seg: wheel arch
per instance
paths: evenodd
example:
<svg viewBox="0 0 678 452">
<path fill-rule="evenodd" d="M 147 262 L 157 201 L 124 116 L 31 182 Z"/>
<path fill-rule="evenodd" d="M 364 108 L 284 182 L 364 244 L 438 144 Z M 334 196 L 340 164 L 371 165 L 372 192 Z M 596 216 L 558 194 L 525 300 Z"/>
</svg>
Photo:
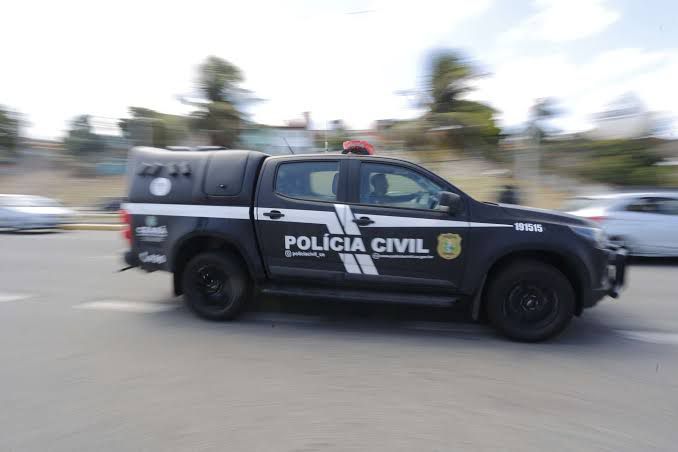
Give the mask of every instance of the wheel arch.
<svg viewBox="0 0 678 452">
<path fill-rule="evenodd" d="M 210 232 L 197 232 L 186 235 L 177 244 L 170 263 L 170 269 L 173 274 L 174 295 L 179 295 L 183 293 L 181 278 L 182 273 L 185 266 L 191 258 L 204 251 L 218 251 L 230 254 L 240 261 L 249 278 L 253 281 L 254 272 L 249 263 L 245 257 L 245 252 L 234 238 L 226 235 Z"/>
<path fill-rule="evenodd" d="M 575 292 L 576 300 L 575 315 L 580 315 L 583 309 L 583 303 L 586 297 L 586 292 L 590 286 L 589 275 L 583 270 L 587 267 L 575 256 L 553 250 L 535 249 L 519 249 L 508 251 L 497 257 L 487 268 L 479 288 L 473 299 L 472 315 L 476 320 L 483 315 L 482 307 L 488 284 L 501 269 L 517 260 L 528 260 L 539 261 L 551 265 L 561 271 L 570 282 Z"/>
</svg>

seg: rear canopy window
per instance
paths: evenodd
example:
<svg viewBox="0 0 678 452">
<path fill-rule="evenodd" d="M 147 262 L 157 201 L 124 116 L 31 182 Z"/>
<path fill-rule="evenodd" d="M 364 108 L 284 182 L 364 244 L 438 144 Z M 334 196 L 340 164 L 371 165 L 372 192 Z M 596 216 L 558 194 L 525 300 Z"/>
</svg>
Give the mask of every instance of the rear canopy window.
<svg viewBox="0 0 678 452">
<path fill-rule="evenodd" d="M 311 200 L 334 201 L 337 199 L 337 192 L 339 168 L 339 161 L 334 161 L 330 162 L 324 161 L 312 161 L 310 162 L 303 162 L 283 163 L 278 167 L 275 185 L 275 191 L 280 194 L 291 197 Z"/>
</svg>

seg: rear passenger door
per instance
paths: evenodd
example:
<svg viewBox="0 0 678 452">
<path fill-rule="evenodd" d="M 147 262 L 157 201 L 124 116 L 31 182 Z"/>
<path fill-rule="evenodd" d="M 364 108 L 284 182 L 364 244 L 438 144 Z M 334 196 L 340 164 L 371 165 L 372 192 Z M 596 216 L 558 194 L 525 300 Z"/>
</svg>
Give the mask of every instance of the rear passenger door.
<svg viewBox="0 0 678 452">
<path fill-rule="evenodd" d="M 660 225 L 657 232 L 659 237 L 659 246 L 661 254 L 676 256 L 678 255 L 678 198 L 672 198 L 666 197 L 664 198 L 657 198 L 658 211 L 662 217 Z"/>
<path fill-rule="evenodd" d="M 271 158 L 265 161 L 260 178 L 255 207 L 256 226 L 259 243 L 266 268 L 271 278 L 287 282 L 291 280 L 340 281 L 347 270 L 340 253 L 334 251 L 343 247 L 343 231 L 334 206 L 345 197 L 346 159 L 320 157 L 316 159 L 307 156 L 302 159 L 280 158 Z"/>
</svg>

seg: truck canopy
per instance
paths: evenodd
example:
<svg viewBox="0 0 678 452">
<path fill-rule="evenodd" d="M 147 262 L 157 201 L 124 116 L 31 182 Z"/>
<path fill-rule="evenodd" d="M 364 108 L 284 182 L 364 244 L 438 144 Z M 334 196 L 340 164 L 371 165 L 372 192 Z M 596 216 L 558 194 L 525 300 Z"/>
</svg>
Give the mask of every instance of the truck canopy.
<svg viewBox="0 0 678 452">
<path fill-rule="evenodd" d="M 268 155 L 260 152 L 244 150 L 226 150 L 202 152 L 182 151 L 172 151 L 148 147 L 135 147 L 129 152 L 128 165 L 129 203 L 233 205 L 252 205 L 258 170 Z"/>
</svg>

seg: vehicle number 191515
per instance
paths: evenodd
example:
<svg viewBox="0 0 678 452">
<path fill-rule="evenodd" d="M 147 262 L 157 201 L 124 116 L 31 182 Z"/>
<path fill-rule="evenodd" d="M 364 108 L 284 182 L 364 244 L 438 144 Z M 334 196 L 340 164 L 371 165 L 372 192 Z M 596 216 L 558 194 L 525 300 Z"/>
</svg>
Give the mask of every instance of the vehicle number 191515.
<svg viewBox="0 0 678 452">
<path fill-rule="evenodd" d="M 516 231 L 537 232 L 543 232 L 543 227 L 541 224 L 527 223 L 526 223 L 519 222 L 514 224 L 515 229 Z"/>
</svg>

